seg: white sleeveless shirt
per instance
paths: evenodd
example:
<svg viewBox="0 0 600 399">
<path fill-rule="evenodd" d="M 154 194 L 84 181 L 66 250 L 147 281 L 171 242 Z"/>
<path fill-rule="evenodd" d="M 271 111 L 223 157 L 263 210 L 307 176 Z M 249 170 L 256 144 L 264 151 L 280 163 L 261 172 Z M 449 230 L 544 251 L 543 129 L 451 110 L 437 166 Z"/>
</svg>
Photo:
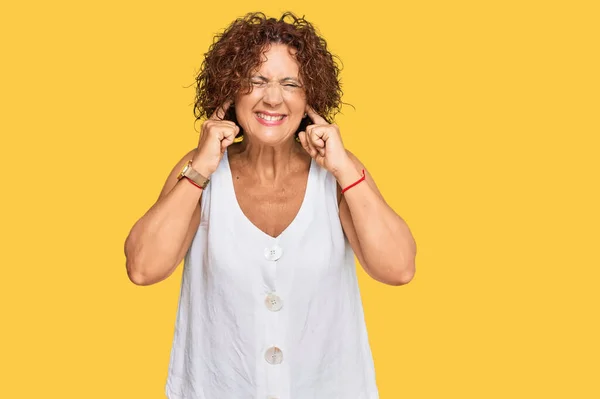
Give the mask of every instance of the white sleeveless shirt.
<svg viewBox="0 0 600 399">
<path fill-rule="evenodd" d="M 227 151 L 201 198 L 201 222 L 185 259 L 166 389 L 168 399 L 378 399 L 374 368 L 357 280 L 354 254 L 343 232 L 339 216 L 335 177 L 312 159 L 304 198 L 297 216 L 279 236 L 274 238 L 261 231 L 246 218 L 236 199 Z"/>
</svg>

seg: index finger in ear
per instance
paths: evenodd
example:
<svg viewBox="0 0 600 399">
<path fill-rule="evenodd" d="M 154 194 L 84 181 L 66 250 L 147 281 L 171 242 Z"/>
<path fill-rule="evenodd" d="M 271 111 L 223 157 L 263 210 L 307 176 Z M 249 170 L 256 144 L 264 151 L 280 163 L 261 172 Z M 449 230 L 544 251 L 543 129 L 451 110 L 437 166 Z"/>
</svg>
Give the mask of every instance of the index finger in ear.
<svg viewBox="0 0 600 399">
<path fill-rule="evenodd" d="M 316 124 L 330 124 L 322 117 L 311 107 L 307 104 L 306 109 L 306 111 L 312 121 Z"/>
<path fill-rule="evenodd" d="M 217 108 L 210 117 L 209 119 L 214 120 L 222 120 L 225 116 L 226 112 L 229 108 L 232 102 L 232 100 L 226 100 L 224 104 Z"/>
</svg>

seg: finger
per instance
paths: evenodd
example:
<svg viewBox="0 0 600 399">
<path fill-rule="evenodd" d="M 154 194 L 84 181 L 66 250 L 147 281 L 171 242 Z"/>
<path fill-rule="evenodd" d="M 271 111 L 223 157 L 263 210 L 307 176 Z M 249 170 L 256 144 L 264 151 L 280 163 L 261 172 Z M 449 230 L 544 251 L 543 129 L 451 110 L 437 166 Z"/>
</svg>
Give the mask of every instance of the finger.
<svg viewBox="0 0 600 399">
<path fill-rule="evenodd" d="M 298 136 L 300 140 L 302 146 L 309 155 L 313 158 L 315 157 L 317 152 L 315 150 L 313 146 L 312 148 L 309 144 L 308 134 L 307 133 L 303 131 L 298 134 Z"/>
<path fill-rule="evenodd" d="M 221 153 L 224 153 L 228 146 L 232 144 L 234 141 L 235 140 L 226 138 L 220 142 L 221 149 Z"/>
<path fill-rule="evenodd" d="M 222 130 L 220 135 L 221 137 L 221 141 L 229 142 L 233 142 L 233 140 L 238 133 L 240 129 L 240 128 L 236 126 L 232 128 L 231 126 L 224 126 Z"/>
<path fill-rule="evenodd" d="M 313 158 L 316 156 L 317 152 L 316 148 L 313 146 L 310 138 L 311 134 L 311 132 L 308 127 L 307 129 L 305 139 L 307 147 L 308 147 L 308 152 Z"/>
<path fill-rule="evenodd" d="M 313 129 L 312 128 L 311 133 L 309 138 L 311 143 L 316 149 L 323 148 L 325 147 L 325 142 L 323 138 L 323 132 L 318 129 Z"/>
<path fill-rule="evenodd" d="M 312 121 L 316 124 L 330 124 L 322 117 L 311 107 L 307 104 L 306 108 L 306 112 Z"/>
<path fill-rule="evenodd" d="M 240 128 L 236 125 L 232 123 L 230 124 L 228 123 L 227 125 L 223 126 L 220 132 L 220 139 L 222 143 L 225 142 L 227 146 L 228 145 L 232 143 L 239 132 Z"/>
<path fill-rule="evenodd" d="M 230 128 L 223 130 L 222 134 L 222 138 L 220 142 L 221 149 L 221 153 L 224 153 L 227 147 L 234 143 L 236 137 L 240 130 L 239 126 L 235 125 L 233 130 Z"/>
<path fill-rule="evenodd" d="M 210 117 L 209 119 L 216 120 L 222 120 L 225 116 L 226 112 L 229 108 L 232 102 L 231 100 L 227 100 L 224 104 L 217 108 Z"/>
<path fill-rule="evenodd" d="M 325 142 L 319 137 L 317 133 L 318 129 L 313 129 L 311 133 L 311 138 L 309 141 L 317 153 L 321 156 L 325 156 Z"/>
<path fill-rule="evenodd" d="M 307 136 L 306 132 L 302 131 L 303 132 L 299 132 L 298 135 L 300 142 L 302 146 L 309 155 L 310 155 L 310 149 L 307 142 Z"/>
</svg>

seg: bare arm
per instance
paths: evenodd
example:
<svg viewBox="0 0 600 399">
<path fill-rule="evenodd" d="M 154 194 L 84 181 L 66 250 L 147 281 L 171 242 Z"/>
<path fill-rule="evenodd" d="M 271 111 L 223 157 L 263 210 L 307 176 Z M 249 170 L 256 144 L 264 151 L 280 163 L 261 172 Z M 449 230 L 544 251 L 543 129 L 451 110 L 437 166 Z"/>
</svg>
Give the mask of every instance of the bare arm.
<svg viewBox="0 0 600 399">
<path fill-rule="evenodd" d="M 401 285 L 410 282 L 414 275 L 415 271 L 416 243 L 406 223 L 386 202 L 368 172 L 357 158 L 348 151 L 352 163 L 338 172 L 336 177 L 340 185 L 345 187 L 361 178 L 360 171 L 365 169 L 366 181 L 359 184 L 349 190 L 341 196 L 340 209 L 340 219 L 345 233 L 360 263 L 366 272 L 373 278 L 381 282 L 392 285 Z"/>
<path fill-rule="evenodd" d="M 125 242 L 126 267 L 129 278 L 134 283 L 140 285 L 149 285 L 162 281 L 172 274 L 187 252 L 198 228 L 201 214 L 200 203 L 202 190 L 184 179 L 178 181 L 177 176 L 187 161 L 192 160 L 192 168 L 208 179 L 217 168 L 227 147 L 232 144 L 239 130 L 238 126 L 230 121 L 222 120 L 232 101 L 227 101 L 214 112 L 202 125 L 198 147 L 185 155 L 171 171 L 157 201 L 142 218 L 136 222 Z"/>
<path fill-rule="evenodd" d="M 358 180 L 362 176 L 361 171 L 365 169 L 365 181 L 348 190 L 339 201 L 339 217 L 345 234 L 362 267 L 372 277 L 381 282 L 392 285 L 400 285 L 408 283 L 413 277 L 415 269 L 416 244 L 406 223 L 386 202 L 368 172 L 355 156 L 344 148 L 338 126 L 330 123 L 317 113 L 308 103 L 305 110 L 314 123 L 298 134 L 302 146 L 317 163 L 332 173 L 341 187 L 347 187 Z"/>
<path fill-rule="evenodd" d="M 194 149 L 184 156 L 172 170 L 167 179 L 157 201 L 133 226 L 125 242 L 126 268 L 130 280 L 137 285 L 149 285 L 162 281 L 172 274 L 183 259 L 199 226 L 201 209 L 200 202 L 202 190 L 189 183 L 184 179 L 178 181 L 177 176 L 187 161 L 193 158 L 198 150 Z"/>
</svg>

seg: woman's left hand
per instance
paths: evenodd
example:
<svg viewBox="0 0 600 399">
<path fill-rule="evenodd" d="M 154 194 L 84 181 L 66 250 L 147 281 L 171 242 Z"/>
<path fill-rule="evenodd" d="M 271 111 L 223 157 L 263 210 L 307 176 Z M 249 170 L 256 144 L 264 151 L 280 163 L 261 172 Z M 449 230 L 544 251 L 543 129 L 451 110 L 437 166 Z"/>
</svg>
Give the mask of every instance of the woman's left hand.
<svg viewBox="0 0 600 399">
<path fill-rule="evenodd" d="M 318 165 L 326 169 L 330 172 L 335 175 L 346 167 L 352 162 L 345 149 L 343 144 L 338 126 L 334 124 L 330 124 L 322 117 L 314 111 L 311 107 L 307 105 L 306 112 L 314 124 L 307 126 L 306 131 L 299 132 L 298 136 L 303 147 L 312 158 L 316 161 Z"/>
</svg>

